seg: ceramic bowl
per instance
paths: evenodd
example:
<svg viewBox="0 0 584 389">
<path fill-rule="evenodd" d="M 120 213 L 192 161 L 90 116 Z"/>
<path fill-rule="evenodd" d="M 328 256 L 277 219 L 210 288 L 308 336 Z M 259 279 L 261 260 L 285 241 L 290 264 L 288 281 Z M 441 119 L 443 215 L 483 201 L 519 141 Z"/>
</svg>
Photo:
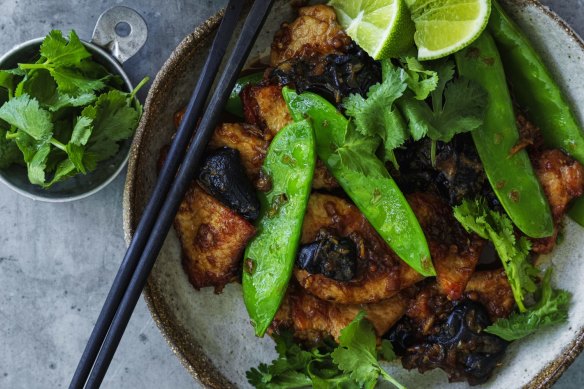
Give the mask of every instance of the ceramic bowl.
<svg viewBox="0 0 584 389">
<path fill-rule="evenodd" d="M 269 338 L 259 339 L 255 337 L 243 303 L 240 284 L 229 284 L 221 295 L 214 295 L 212 289 L 194 290 L 189 283 L 181 265 L 181 248 L 175 233 L 171 231 L 148 281 L 144 296 L 154 319 L 172 349 L 189 372 L 205 386 L 213 388 L 248 387 L 244 372 L 262 362 L 271 361 L 275 355 L 273 342 Z M 178 46 L 158 75 L 147 99 L 144 119 L 137 133 L 131 150 L 124 202 L 124 223 L 126 240 L 130 240 L 156 179 L 156 162 L 161 148 L 169 142 L 173 133 L 173 114 L 186 104 L 220 19 L 218 14 L 200 26 Z M 584 229 L 567 220 L 564 240 L 549 259 L 556 269 L 554 283 L 574 294 L 569 322 L 538 333 L 510 346 L 502 365 L 484 387 L 503 388 L 517 388 L 522 387 L 549 388 L 580 352 L 584 343 L 584 276 Z M 534 0 L 504 0 L 503 5 L 531 39 L 574 104 L 577 115 L 584 122 L 584 85 L 584 45 L 578 36 L 556 15 Z M 405 371 L 397 361 L 387 366 L 393 375 L 410 388 L 462 388 L 468 386 L 462 383 L 449 384 L 445 373 L 437 370 L 424 374 Z M 270 17 L 258 39 L 252 58 L 260 57 L 269 46 L 274 33 L 283 21 L 294 19 L 293 1 L 279 0 L 275 4 Z"/>
</svg>

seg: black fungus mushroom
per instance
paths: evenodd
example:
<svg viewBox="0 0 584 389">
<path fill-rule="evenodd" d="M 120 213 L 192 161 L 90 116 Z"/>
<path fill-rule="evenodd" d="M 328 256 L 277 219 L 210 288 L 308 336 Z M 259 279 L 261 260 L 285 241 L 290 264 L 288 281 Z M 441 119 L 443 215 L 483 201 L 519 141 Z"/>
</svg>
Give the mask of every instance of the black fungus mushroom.
<svg viewBox="0 0 584 389">
<path fill-rule="evenodd" d="M 254 221 L 259 217 L 260 209 L 260 204 L 253 186 L 244 169 L 240 156 L 239 151 L 229 148 L 222 148 L 211 152 L 203 162 L 198 175 L 198 180 L 201 186 L 212 196 L 231 209 L 237 212 L 249 221 Z"/>
<path fill-rule="evenodd" d="M 491 322 L 485 309 L 481 304 L 470 300 L 464 300 L 457 304 L 444 322 L 435 326 L 435 330 L 430 336 L 420 336 L 416 329 L 408 318 L 403 319 L 394 326 L 386 336 L 392 343 L 397 354 L 402 356 L 402 365 L 407 369 L 417 369 L 422 372 L 437 368 L 443 369 L 449 376 L 450 381 L 462 381 L 466 379 L 470 385 L 478 385 L 486 382 L 492 374 L 495 367 L 499 365 L 504 355 L 508 342 L 494 335 L 484 332 Z"/>
<path fill-rule="evenodd" d="M 321 274 L 328 278 L 343 282 L 352 280 L 355 276 L 357 263 L 357 249 L 355 243 L 351 240 L 347 238 L 338 238 L 327 234 L 320 239 L 310 244 L 304 245 L 300 248 L 296 263 L 298 267 L 307 271 L 312 274 Z"/>
<path fill-rule="evenodd" d="M 485 196 L 492 208 L 497 208 L 499 204 L 488 181 L 479 156 L 471 136 L 467 134 L 459 134 L 449 143 L 437 142 L 436 164 L 433 166 L 431 159 L 431 141 L 427 138 L 417 142 L 408 142 L 407 147 L 395 150 L 395 156 L 400 167 L 399 171 L 393 169 L 392 174 L 402 190 L 407 193 L 431 191 L 448 201 L 450 205 L 459 205 L 464 198 L 474 198 L 478 196 Z"/>
<path fill-rule="evenodd" d="M 352 94 L 366 95 L 370 87 L 381 81 L 381 67 L 379 63 L 371 58 L 365 51 L 353 42 L 348 46 L 346 54 L 331 54 L 324 57 L 318 57 L 295 58 L 284 63 L 273 69 L 269 77 L 270 81 L 281 85 L 290 85 L 295 87 L 298 93 L 302 93 L 308 91 L 316 93 L 327 99 L 338 107 L 342 109 L 342 99 Z"/>
</svg>

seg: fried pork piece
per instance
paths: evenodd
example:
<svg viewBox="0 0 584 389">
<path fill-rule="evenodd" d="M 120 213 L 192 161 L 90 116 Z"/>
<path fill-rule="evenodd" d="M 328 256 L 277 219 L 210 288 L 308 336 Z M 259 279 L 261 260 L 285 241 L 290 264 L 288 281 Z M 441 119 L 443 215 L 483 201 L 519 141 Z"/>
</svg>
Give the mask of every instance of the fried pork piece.
<svg viewBox="0 0 584 389">
<path fill-rule="evenodd" d="M 409 203 L 417 217 L 428 241 L 433 263 L 437 273 L 437 280 L 440 287 L 450 300 L 459 300 L 477 264 L 484 245 L 484 240 L 474 234 L 467 233 L 453 216 L 452 209 L 445 201 L 435 195 L 424 193 L 415 193 L 406 197 Z"/>
<path fill-rule="evenodd" d="M 555 246 L 561 222 L 567 210 L 569 203 L 574 199 L 581 196 L 584 192 L 584 168 L 581 164 L 557 149 L 535 152 L 530 155 L 533 164 L 537 175 L 550 204 L 555 224 L 554 233 L 552 237 L 539 239 L 533 239 L 533 251 L 538 254 L 551 252 Z"/>
<path fill-rule="evenodd" d="M 367 313 L 367 319 L 373 324 L 378 338 L 386 332 L 401 318 L 406 311 L 409 299 L 401 293 L 389 299 L 377 303 L 360 305 L 343 305 L 321 300 L 313 296 L 295 284 L 291 283 L 284 301 L 271 326 L 271 331 L 277 331 L 279 327 L 292 329 L 296 338 L 312 344 L 317 344 L 326 337 L 331 336 L 337 341 L 341 330 L 347 326 L 362 309 Z"/>
<path fill-rule="evenodd" d="M 336 281 L 319 274 L 311 274 L 304 270 L 295 268 L 295 276 L 300 285 L 319 298 L 344 304 L 355 304 L 376 302 L 390 297 L 422 279 L 422 277 L 398 257 L 381 238 L 359 210 L 353 205 L 338 197 L 320 194 L 313 194 L 310 199 L 303 227 L 302 244 L 312 243 L 318 237 L 321 230 L 329 231 L 335 235 L 352 239 L 359 249 L 357 277 L 347 282 Z M 423 228 L 429 243 L 432 259 L 437 271 L 439 283 L 445 294 L 451 299 L 460 298 L 477 263 L 483 246 L 483 240 L 477 236 L 466 233 L 453 218 L 450 207 L 437 197 L 429 194 L 412 194 L 408 199 Z"/>
<path fill-rule="evenodd" d="M 321 160 L 317 160 L 312 185 L 313 189 L 319 190 L 323 190 L 332 191 L 341 187 Z"/>
<path fill-rule="evenodd" d="M 343 32 L 342 27 L 338 24 L 335 12 L 331 7 L 324 5 L 315 5 L 306 7 L 299 8 L 299 17 L 291 23 L 284 23 L 280 29 L 275 35 L 271 48 L 271 65 L 275 67 L 281 63 L 292 58 L 315 56 L 320 56 L 330 54 L 340 54 L 342 48 L 347 46 L 351 39 Z"/>
<path fill-rule="evenodd" d="M 277 85 L 269 85 L 265 86 L 249 86 L 244 89 L 241 95 L 244 109 L 245 122 L 256 125 L 264 131 L 264 137 L 269 141 L 283 128 L 293 121 L 285 101 L 282 96 L 282 87 Z"/>
<path fill-rule="evenodd" d="M 268 85 L 266 86 L 249 86 L 244 89 L 242 93 L 242 98 L 246 122 L 253 124 L 262 129 L 264 134 L 265 142 L 269 142 L 280 130 L 293 121 L 286 104 L 282 96 L 282 86 Z M 326 190 L 331 191 L 340 187 L 339 185 L 321 161 L 317 162 L 313 180 L 313 188 L 319 190 Z M 262 162 L 265 155 L 265 151 L 261 158 Z"/>
<path fill-rule="evenodd" d="M 491 320 L 494 321 L 499 318 L 509 317 L 515 306 L 513 294 L 503 269 L 491 271 L 483 271 L 475 273 L 468 282 L 463 298 L 481 303 L 485 308 Z M 431 282 L 418 292 L 408 308 L 406 315 L 417 328 L 418 333 L 425 336 L 432 334 L 436 323 L 446 320 L 456 303 L 448 299 L 436 282 Z"/>
<path fill-rule="evenodd" d="M 214 287 L 217 293 L 221 292 L 225 285 L 237 279 L 239 272 L 242 253 L 249 240 L 255 235 L 255 227 L 240 215 L 230 209 L 208 194 L 197 184 L 193 184 L 183 199 L 174 222 L 174 226 L 181 243 L 183 251 L 183 266 L 192 285 L 197 289 L 210 286 Z"/>
<path fill-rule="evenodd" d="M 339 237 L 346 237 L 352 240 L 358 249 L 357 272 L 357 277 L 347 282 L 340 282 L 320 274 L 311 274 L 304 270 L 296 268 L 294 274 L 301 287 L 320 299 L 343 304 L 357 304 L 377 302 L 391 297 L 422 279 L 420 275 L 397 257 L 356 207 L 345 200 L 335 196 L 315 193 L 310 198 L 304 221 L 301 242 L 307 244 L 314 242 L 323 230 Z"/>
<path fill-rule="evenodd" d="M 209 144 L 209 148 L 214 149 L 223 147 L 227 147 L 238 150 L 246 172 L 250 179 L 254 182 L 258 179 L 262 165 L 266 155 L 269 144 L 263 137 L 260 130 L 253 125 L 237 123 L 224 123 L 217 127 Z"/>
</svg>

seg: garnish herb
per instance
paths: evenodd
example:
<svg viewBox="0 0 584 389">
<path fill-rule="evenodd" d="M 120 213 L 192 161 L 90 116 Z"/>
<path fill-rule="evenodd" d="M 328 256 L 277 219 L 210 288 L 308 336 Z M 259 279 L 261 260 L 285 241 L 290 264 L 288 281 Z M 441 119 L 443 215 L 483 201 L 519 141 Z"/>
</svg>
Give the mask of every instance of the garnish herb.
<svg viewBox="0 0 584 389">
<path fill-rule="evenodd" d="M 530 263 L 528 258 L 531 247 L 530 241 L 524 237 L 516 239 L 514 227 L 508 216 L 489 209 L 483 198 L 474 201 L 464 200 L 462 204 L 454 208 L 454 216 L 468 232 L 472 232 L 492 242 L 502 262 L 511 286 L 515 300 L 521 312 L 526 312 L 525 301 L 526 294 L 535 292 L 537 288 L 534 279 L 540 272 Z"/>
<path fill-rule="evenodd" d="M 541 329 L 566 322 L 568 318 L 568 310 L 571 297 L 570 293 L 562 290 L 556 290 L 552 289 L 550 280 L 552 272 L 551 268 L 546 271 L 542 282 L 539 299 L 536 305 L 528 311 L 523 313 L 514 313 L 509 318 L 497 320 L 493 325 L 485 329 L 485 331 L 498 336 L 508 341 L 514 341 L 525 337 Z"/>
<path fill-rule="evenodd" d="M 92 60 L 91 55 L 72 30 L 67 41 L 59 31 L 52 31 L 45 39 L 40 48 L 40 59 L 35 63 L 19 64 L 18 69 L 0 70 L 0 139 L 0 168 L 5 168 L 15 163 L 23 163 L 27 166 L 29 182 L 47 188 L 60 181 L 78 174 L 85 174 L 95 169 L 98 163 L 114 156 L 118 150 L 120 141 L 130 138 L 138 124 L 142 109 L 139 102 L 135 98 L 135 94 L 149 79 L 144 79 L 133 92 L 126 93 L 118 89 L 123 85 L 119 77 L 111 75 L 105 68 Z"/>
<path fill-rule="evenodd" d="M 464 78 L 453 80 L 454 72 L 454 63 L 450 60 L 437 62 L 433 65 L 437 80 L 434 84 L 434 77 L 430 79 L 435 88 L 430 91 L 431 101 L 431 108 L 426 102 L 419 99 L 417 95 L 413 97 L 405 97 L 399 104 L 408 122 L 412 135 L 416 140 L 426 135 L 432 140 L 432 146 L 431 155 L 433 164 L 435 164 L 436 154 L 436 143 L 439 141 L 449 143 L 455 135 L 475 130 L 481 126 L 488 102 L 486 93 L 482 87 L 476 83 Z M 405 63 L 408 74 L 412 73 L 411 66 L 419 73 L 423 68 L 411 60 Z M 407 85 L 414 85 L 413 90 L 415 94 L 419 88 L 415 86 L 420 84 L 411 82 Z"/>
<path fill-rule="evenodd" d="M 345 99 L 343 103 L 347 115 L 353 118 L 357 130 L 362 135 L 368 137 L 379 137 L 384 147 L 384 160 L 392 162 L 397 168 L 397 163 L 393 150 L 402 145 L 409 137 L 406 124 L 399 110 L 394 106 L 394 102 L 402 96 L 407 86 L 401 71 L 391 68 L 388 62 L 382 62 L 383 70 L 383 82 L 372 86 L 369 90 L 366 99 L 358 94 L 354 94 Z"/>
<path fill-rule="evenodd" d="M 294 341 L 291 333 L 285 332 L 274 335 L 276 347 L 279 357 L 269 365 L 262 364 L 246 373 L 249 383 L 259 389 L 282 388 L 299 388 L 311 386 L 318 389 L 333 388 L 374 388 L 380 378 L 393 384 L 396 388 L 404 389 L 404 387 L 386 372 L 380 365 L 374 329 L 370 322 L 366 320 L 364 312 L 360 312 L 357 316 L 341 333 L 338 346 L 331 342 L 326 342 L 323 346 L 309 350 L 304 350 Z M 386 360 L 390 361 L 396 358 L 390 342 L 384 340 L 379 354 Z"/>
<path fill-rule="evenodd" d="M 453 210 L 456 218 L 466 229 L 492 241 L 502 262 L 520 312 L 514 314 L 507 319 L 500 319 L 493 325 L 485 330 L 509 341 L 522 338 L 538 330 L 567 320 L 570 294 L 564 290 L 553 290 L 550 283 L 551 277 L 551 268 L 546 272 L 539 288 L 535 281 L 541 272 L 528 261 L 530 242 L 524 237 L 516 239 L 514 228 L 508 216 L 489 209 L 484 200 L 465 201 Z M 533 307 L 526 307 L 525 298 L 528 293 L 540 294 L 538 302 Z"/>
</svg>

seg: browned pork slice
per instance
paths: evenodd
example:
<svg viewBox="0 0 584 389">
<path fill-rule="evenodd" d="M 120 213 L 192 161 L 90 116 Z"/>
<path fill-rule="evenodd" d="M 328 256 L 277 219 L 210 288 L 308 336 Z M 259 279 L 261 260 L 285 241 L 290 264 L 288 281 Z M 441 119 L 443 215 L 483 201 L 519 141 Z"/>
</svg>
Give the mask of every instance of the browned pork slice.
<svg viewBox="0 0 584 389">
<path fill-rule="evenodd" d="M 534 152 L 530 156 L 537 175 L 550 204 L 555 224 L 554 233 L 552 237 L 533 240 L 533 251 L 536 253 L 548 253 L 552 251 L 556 244 L 558 234 L 562 220 L 568 208 L 569 203 L 574 199 L 581 196 L 584 192 L 584 168 L 581 164 L 557 149 Z"/>
<path fill-rule="evenodd" d="M 281 63 L 293 58 L 297 58 L 341 53 L 341 49 L 347 46 L 351 39 L 343 32 L 342 28 L 338 23 L 334 9 L 325 5 L 315 5 L 306 7 L 299 8 L 299 17 L 291 23 L 284 23 L 275 35 L 271 48 L 271 65 L 275 67 Z"/>
<path fill-rule="evenodd" d="M 304 221 L 301 243 L 306 244 L 313 243 L 324 232 L 336 237 L 350 239 L 357 249 L 356 268 L 355 277 L 349 281 L 340 281 L 327 277 L 322 274 L 312 274 L 305 270 L 295 267 L 294 274 L 301 287 L 320 299 L 343 304 L 359 304 L 377 302 L 393 296 L 422 279 L 420 275 L 397 257 L 356 207 L 340 197 L 325 194 L 313 193 L 310 198 Z"/>
<path fill-rule="evenodd" d="M 183 254 L 183 266 L 192 285 L 197 289 L 212 286 L 218 294 L 227 283 L 234 281 L 238 278 L 242 253 L 248 242 L 255 235 L 255 229 L 253 225 L 234 211 L 230 209 L 208 194 L 197 184 L 193 184 L 183 199 L 174 222 L 174 226 L 181 243 Z"/>
<path fill-rule="evenodd" d="M 483 271 L 475 273 L 468 283 L 464 294 L 464 298 L 480 303 L 484 306 L 491 320 L 494 321 L 499 318 L 506 318 L 511 314 L 515 306 L 512 292 L 503 269 L 491 271 Z M 419 334 L 425 336 L 432 334 L 436 329 L 436 324 L 444 322 L 451 312 L 456 302 L 452 302 L 441 290 L 440 286 L 436 282 L 432 282 L 420 289 L 410 304 L 405 315 L 409 318 Z"/>
<path fill-rule="evenodd" d="M 293 121 L 286 104 L 282 96 L 282 87 L 274 85 L 262 85 L 258 86 L 248 86 L 241 93 L 246 121 L 259 127 L 263 131 L 266 141 L 270 141 L 280 130 Z M 323 163 L 319 160 L 316 166 L 313 181 L 313 188 L 319 190 L 326 190 L 331 191 L 340 187 L 339 185 Z"/>
<path fill-rule="evenodd" d="M 293 121 L 282 95 L 282 87 L 277 85 L 267 85 L 265 86 L 249 86 L 244 89 L 241 95 L 244 111 L 245 119 L 247 123 L 256 125 L 264 131 L 264 136 L 269 142 L 280 130 Z"/>
<path fill-rule="evenodd" d="M 291 283 L 284 301 L 271 327 L 271 331 L 277 331 L 281 328 L 286 328 L 293 331 L 295 338 L 303 340 L 311 344 L 317 344 L 325 338 L 331 336 L 337 341 L 341 330 L 347 326 L 357 315 L 361 310 L 365 311 L 368 319 L 374 326 L 378 338 L 389 330 L 405 313 L 409 299 L 403 294 L 399 294 L 389 299 L 377 303 L 357 305 L 343 305 L 321 300 L 308 293 L 303 289 Z"/>
<path fill-rule="evenodd" d="M 438 196 L 426 193 L 414 193 L 407 197 L 409 203 L 417 217 L 427 238 L 432 258 L 437 274 L 437 281 L 444 294 L 451 300 L 457 300 L 461 298 L 467 284 L 475 269 L 484 245 L 484 240 L 474 234 L 467 233 L 461 225 L 454 219 L 452 208 Z"/>
<path fill-rule="evenodd" d="M 262 165 L 266 155 L 269 143 L 264 139 L 260 130 L 253 125 L 237 123 L 225 123 L 218 126 L 215 131 L 209 144 L 209 148 L 215 149 L 223 147 L 227 147 L 238 150 L 245 170 L 249 178 L 254 182 L 259 178 Z"/>
<path fill-rule="evenodd" d="M 335 196 L 320 194 L 313 194 L 310 199 L 303 227 L 302 244 L 309 244 L 320 238 L 323 230 L 337 237 L 347 237 L 353 241 L 358 249 L 357 269 L 353 279 L 340 281 L 321 274 L 312 274 L 308 271 L 299 268 L 295 268 L 295 276 L 300 285 L 314 295 L 324 300 L 345 304 L 356 304 L 376 302 L 392 297 L 400 291 L 419 281 L 423 278 L 398 257 L 381 238 L 359 210 L 347 201 Z M 477 236 L 466 233 L 453 218 L 451 208 L 436 196 L 424 194 L 412 194 L 408 199 L 421 224 L 429 243 L 432 259 L 438 274 L 438 281 L 445 294 L 451 299 L 460 298 L 475 268 L 483 246 L 483 240 Z"/>
</svg>

